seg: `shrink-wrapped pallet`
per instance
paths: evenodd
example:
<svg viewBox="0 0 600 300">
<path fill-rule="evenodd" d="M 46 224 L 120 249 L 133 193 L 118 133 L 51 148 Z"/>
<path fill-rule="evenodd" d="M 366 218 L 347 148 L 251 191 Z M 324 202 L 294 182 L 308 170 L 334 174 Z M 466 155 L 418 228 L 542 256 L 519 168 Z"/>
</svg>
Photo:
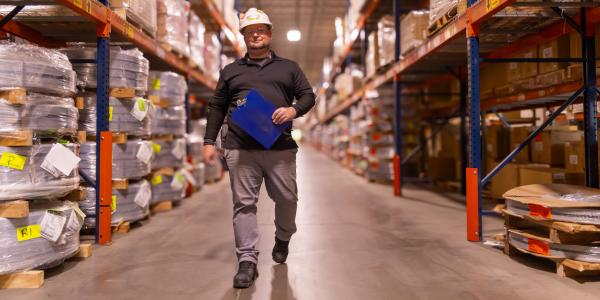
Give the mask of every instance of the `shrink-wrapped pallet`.
<svg viewBox="0 0 600 300">
<path fill-rule="evenodd" d="M 217 159 L 216 162 L 207 162 L 205 165 L 205 176 L 206 182 L 214 182 L 222 178 L 221 177 L 221 176 L 223 169 L 222 163 L 221 163 L 220 159 Z"/>
<path fill-rule="evenodd" d="M 167 44 L 172 49 L 181 54 L 189 55 L 188 34 L 188 8 L 185 0 L 157 0 L 158 9 L 157 22 L 157 35 L 156 39 L 158 43 Z"/>
<path fill-rule="evenodd" d="M 149 62 L 137 48 L 127 50 L 123 50 L 119 47 L 111 47 L 110 52 L 109 87 L 114 88 L 134 89 L 142 95 L 147 89 L 147 84 L 149 68 Z M 73 69 L 77 74 L 77 85 L 84 88 L 97 88 L 97 64 L 93 63 L 73 63 Z M 61 49 L 61 51 L 67 55 L 69 59 L 97 59 L 97 48 L 93 46 L 74 45 L 68 48 Z"/>
<path fill-rule="evenodd" d="M 154 170 L 163 168 L 170 167 L 178 168 L 183 166 L 185 161 L 186 155 L 186 140 L 183 138 L 179 138 L 172 141 L 153 141 L 154 155 L 152 162 L 152 169 Z"/>
<path fill-rule="evenodd" d="M 204 61 L 204 33 L 206 32 L 206 28 L 198 16 L 192 11 L 190 12 L 189 31 L 189 38 L 190 56 L 192 60 L 199 66 L 201 70 L 205 70 Z"/>
<path fill-rule="evenodd" d="M 69 98 L 33 93 L 22 94 L 25 104 L 11 104 L 11 101 L 0 95 L 0 138 L 11 134 L 15 131 L 22 131 L 31 130 L 37 137 L 46 138 L 60 138 L 66 135 L 75 135 L 78 127 L 79 112 L 75 106 L 73 98 Z"/>
<path fill-rule="evenodd" d="M 111 0 L 110 3 L 111 9 L 121 17 L 129 19 L 135 23 L 141 25 L 143 29 L 153 37 L 156 35 L 157 27 L 157 4 L 156 0 Z"/>
<path fill-rule="evenodd" d="M 369 78 L 375 75 L 377 70 L 380 66 L 379 48 L 377 32 L 378 31 L 374 31 L 369 34 L 368 39 L 368 45 L 366 57 L 366 77 Z"/>
<path fill-rule="evenodd" d="M 79 231 L 83 222 L 83 217 L 75 212 L 73 207 L 78 204 L 70 201 L 30 201 L 29 213 L 27 217 L 11 219 L 0 218 L 0 274 L 6 274 L 23 272 L 35 269 L 45 269 L 54 267 L 59 265 L 79 251 Z M 48 224 L 50 220 L 54 220 L 53 225 L 63 223 L 62 227 L 49 228 Z M 42 223 L 46 217 L 48 221 Z M 55 237 L 57 241 L 52 241 Z"/>
<path fill-rule="evenodd" d="M 146 180 L 141 180 L 136 182 L 130 182 L 127 189 L 112 189 L 112 201 L 114 201 L 114 210 L 111 211 L 111 225 L 115 226 L 122 222 L 134 222 L 142 219 L 149 214 L 149 202 L 151 198 L 151 188 L 150 183 Z M 96 189 L 89 187 L 86 188 L 87 194 L 86 200 L 79 202 L 80 207 L 83 212 L 88 215 L 95 215 L 96 211 Z M 82 229 L 88 229 L 95 228 L 95 218 L 86 218 Z"/>
<path fill-rule="evenodd" d="M 197 162 L 201 162 L 203 159 L 204 140 L 202 137 L 198 136 L 189 136 L 188 139 L 188 150 L 189 148 L 188 154 L 192 159 L 192 163 Z"/>
<path fill-rule="evenodd" d="M 78 187 L 80 179 L 76 168 L 66 175 L 60 172 L 55 176 L 41 167 L 54 144 L 36 144 L 32 146 L 0 147 L 0 152 L 6 160 L 0 164 L 0 200 L 25 199 L 49 199 L 63 196 L 67 194 Z M 76 155 L 78 154 L 79 144 L 68 143 L 65 147 Z"/>
<path fill-rule="evenodd" d="M 192 172 L 194 179 L 195 177 L 196 184 L 196 188 L 200 189 L 204 186 L 206 179 L 206 173 L 205 164 L 203 163 L 198 163 L 193 166 L 193 170 Z"/>
<path fill-rule="evenodd" d="M 176 106 L 184 104 L 188 88 L 184 76 L 172 72 L 150 71 L 148 78 L 148 95 L 154 95 L 158 96 L 162 99 L 168 99 L 169 106 Z"/>
<path fill-rule="evenodd" d="M 221 49 L 222 45 L 219 41 L 218 34 L 213 32 L 207 32 L 204 36 L 205 45 L 204 52 L 204 65 L 205 69 L 203 70 L 205 74 L 209 75 L 213 80 L 217 81 L 219 77 L 219 73 L 221 69 Z"/>
<path fill-rule="evenodd" d="M 179 106 L 171 106 L 167 108 L 160 107 L 156 107 L 156 114 L 153 119 L 151 128 L 152 134 L 165 134 L 184 135 L 186 132 L 186 121 L 187 117 L 185 108 L 184 104 Z"/>
<path fill-rule="evenodd" d="M 112 151 L 112 179 L 139 179 L 149 174 L 151 170 L 151 163 L 154 156 L 151 142 L 147 141 L 128 141 L 124 144 L 113 144 Z M 81 144 L 80 155 L 81 161 L 79 165 L 80 170 L 84 171 L 92 180 L 96 180 L 96 158 L 98 154 L 96 150 L 97 144 L 93 142 Z"/>
<path fill-rule="evenodd" d="M 109 97 L 109 131 L 123 133 L 136 136 L 145 136 L 151 134 L 151 121 L 156 113 L 148 100 L 142 99 L 146 113 L 144 117 L 140 119 L 136 118 L 132 113 L 135 105 L 139 107 L 138 100 L 142 98 L 117 98 Z M 84 109 L 79 109 L 80 118 L 78 123 L 80 131 L 85 131 L 90 135 L 96 135 L 97 114 L 96 99 L 96 93 L 84 92 L 76 95 L 84 98 Z"/>
<path fill-rule="evenodd" d="M 76 93 L 76 75 L 67 57 L 61 52 L 28 44 L 16 44 L 3 41 L 0 45 L 0 90 L 10 90 L 24 87 L 27 91 L 65 96 L 70 96 Z"/>
<path fill-rule="evenodd" d="M 384 66 L 395 61 L 394 54 L 395 56 L 395 31 L 394 18 L 391 16 L 383 16 L 378 23 L 378 34 L 377 32 L 380 62 L 380 66 Z"/>
<path fill-rule="evenodd" d="M 430 4 L 429 19 L 429 24 L 430 26 L 436 23 L 438 20 L 443 19 L 444 15 L 446 16 L 445 20 L 449 20 L 454 17 L 457 13 L 461 13 L 465 11 L 467 6 L 466 0 L 432 0 L 428 3 Z M 440 25 L 445 25 L 444 23 L 440 22 Z M 527 12 L 524 13 L 527 14 Z"/>
<path fill-rule="evenodd" d="M 152 198 L 150 202 L 152 204 L 168 201 L 174 201 L 181 200 L 184 196 L 187 185 L 185 177 L 178 169 L 173 176 L 167 175 L 154 175 L 151 181 L 152 191 Z"/>
<path fill-rule="evenodd" d="M 429 23 L 429 11 L 412 11 L 403 18 L 400 26 L 401 31 L 400 46 L 401 54 L 404 55 L 413 49 L 420 46 L 427 38 L 426 34 Z"/>
</svg>

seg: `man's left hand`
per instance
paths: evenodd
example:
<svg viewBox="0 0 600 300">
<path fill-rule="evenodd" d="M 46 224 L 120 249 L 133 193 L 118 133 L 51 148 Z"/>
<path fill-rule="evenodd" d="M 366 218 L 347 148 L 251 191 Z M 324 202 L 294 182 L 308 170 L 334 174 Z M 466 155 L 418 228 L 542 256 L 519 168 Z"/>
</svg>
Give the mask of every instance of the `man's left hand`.
<svg viewBox="0 0 600 300">
<path fill-rule="evenodd" d="M 294 109 L 287 107 L 283 107 L 278 109 L 274 112 L 274 113 L 272 117 L 274 123 L 277 124 L 282 124 L 286 122 L 291 121 L 295 118 L 295 113 Z"/>
</svg>

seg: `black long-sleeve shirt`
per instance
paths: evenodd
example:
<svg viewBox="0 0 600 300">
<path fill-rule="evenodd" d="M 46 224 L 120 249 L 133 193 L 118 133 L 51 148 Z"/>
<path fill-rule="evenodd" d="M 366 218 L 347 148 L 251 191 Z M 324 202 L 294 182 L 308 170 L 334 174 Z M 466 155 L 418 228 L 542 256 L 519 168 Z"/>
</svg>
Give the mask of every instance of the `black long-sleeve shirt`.
<svg viewBox="0 0 600 300">
<path fill-rule="evenodd" d="M 234 149 L 259 150 L 266 150 L 263 146 L 232 120 L 231 115 L 237 106 L 237 100 L 243 99 L 253 88 L 277 108 L 284 107 L 293 107 L 297 117 L 304 115 L 315 105 L 315 96 L 311 86 L 296 62 L 276 56 L 272 50 L 271 55 L 262 66 L 248 59 L 248 53 L 244 58 L 239 59 L 222 69 L 213 97 L 209 103 L 209 110 L 205 138 L 205 144 L 213 145 L 225 117 L 227 117 L 228 131 L 223 148 Z M 291 136 L 291 124 L 273 145 L 271 150 L 283 150 L 298 148 Z M 297 102 L 291 105 L 295 97 Z"/>
</svg>

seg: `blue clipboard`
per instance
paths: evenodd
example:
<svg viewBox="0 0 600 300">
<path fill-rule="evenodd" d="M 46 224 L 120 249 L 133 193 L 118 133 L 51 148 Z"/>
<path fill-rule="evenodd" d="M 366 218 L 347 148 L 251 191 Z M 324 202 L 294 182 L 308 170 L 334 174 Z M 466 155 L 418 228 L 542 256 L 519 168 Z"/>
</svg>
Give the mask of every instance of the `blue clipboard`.
<svg viewBox="0 0 600 300">
<path fill-rule="evenodd" d="M 236 109 L 232 114 L 232 120 L 237 124 L 268 150 L 288 127 L 290 122 L 283 123 L 278 125 L 273 123 L 272 115 L 278 109 L 253 88 L 244 99 L 238 101 L 238 105 Z"/>
</svg>

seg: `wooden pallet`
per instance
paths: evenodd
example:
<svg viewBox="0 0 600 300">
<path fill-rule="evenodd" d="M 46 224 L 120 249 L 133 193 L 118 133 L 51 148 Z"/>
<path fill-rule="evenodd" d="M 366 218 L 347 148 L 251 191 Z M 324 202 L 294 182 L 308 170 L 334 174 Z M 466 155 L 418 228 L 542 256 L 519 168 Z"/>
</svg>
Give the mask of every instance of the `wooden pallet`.
<svg viewBox="0 0 600 300">
<path fill-rule="evenodd" d="M 173 206 L 173 201 L 164 201 L 166 202 L 162 202 L 150 205 L 150 210 L 153 211 L 165 211 L 172 210 Z"/>
<path fill-rule="evenodd" d="M 152 134 L 150 139 L 153 141 L 163 141 L 172 142 L 173 140 L 173 134 L 166 134 L 160 135 L 156 134 Z"/>
<path fill-rule="evenodd" d="M 111 9 L 118 15 L 123 19 L 130 23 L 130 25 L 131 25 L 144 33 L 148 36 L 153 40 L 157 39 L 156 38 L 156 32 L 151 32 L 148 30 L 142 25 L 133 20 L 131 17 L 127 15 L 127 8 L 125 7 L 116 7 L 119 5 L 124 5 L 120 3 L 124 1 L 112 1 L 111 4 Z"/>
<path fill-rule="evenodd" d="M 10 90 L 0 91 L 0 98 L 1 98 L 9 103 L 7 104 L 26 104 L 26 90 L 22 88 L 18 88 L 20 89 L 14 89 Z"/>
<path fill-rule="evenodd" d="M 0 146 L 33 146 L 33 131 L 29 130 L 23 130 L 21 131 L 4 131 L 0 132 Z"/>
<path fill-rule="evenodd" d="M 71 201 L 85 201 L 87 198 L 87 190 L 84 188 L 80 187 L 70 192 L 65 196 L 61 197 L 60 200 Z"/>
<path fill-rule="evenodd" d="M 174 173 L 174 168 L 170 167 L 166 167 L 160 169 L 152 170 L 151 174 L 149 176 L 153 177 L 159 175 L 173 176 L 175 172 Z"/>
<path fill-rule="evenodd" d="M 127 89 L 117 88 L 113 88 L 112 90 L 111 88 L 109 95 L 110 97 L 119 98 L 132 98 L 136 97 L 135 89 Z"/>
<path fill-rule="evenodd" d="M 29 216 L 29 202 L 22 200 L 12 201 L 8 202 L 0 203 L 0 218 L 21 218 Z"/>
<path fill-rule="evenodd" d="M 117 224 L 116 226 L 112 226 L 111 228 L 111 232 L 114 233 L 129 233 L 131 228 L 130 223 L 122 220 L 122 221 Z"/>
<path fill-rule="evenodd" d="M 159 107 L 168 108 L 169 106 L 170 100 L 166 98 L 160 98 L 160 96 L 156 95 L 147 95 L 148 100 L 150 100 L 154 105 Z"/>
<path fill-rule="evenodd" d="M 80 244 L 80 248 L 78 253 L 77 254 L 72 257 L 74 258 L 87 258 L 92 256 L 92 245 L 90 244 Z"/>
<path fill-rule="evenodd" d="M 436 21 L 427 28 L 426 32 L 426 36 L 429 38 L 431 37 L 452 20 L 458 15 L 458 4 L 457 4 L 446 13 L 442 14 Z"/>
</svg>

